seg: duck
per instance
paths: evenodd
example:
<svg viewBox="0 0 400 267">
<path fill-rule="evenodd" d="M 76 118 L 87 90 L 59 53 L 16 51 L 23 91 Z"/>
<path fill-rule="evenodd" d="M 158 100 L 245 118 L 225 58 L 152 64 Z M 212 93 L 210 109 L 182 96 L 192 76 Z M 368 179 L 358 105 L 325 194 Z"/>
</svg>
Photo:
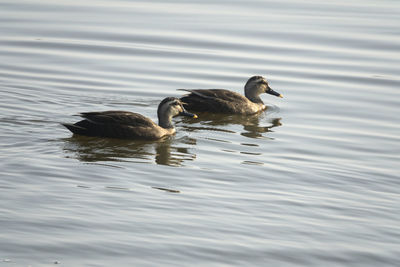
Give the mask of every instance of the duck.
<svg viewBox="0 0 400 267">
<path fill-rule="evenodd" d="M 266 109 L 266 107 L 259 96 L 260 94 L 265 93 L 273 95 L 278 97 L 283 98 L 282 94 L 275 91 L 270 87 L 268 81 L 263 76 L 254 76 L 249 78 L 244 87 L 244 96 L 238 93 L 224 89 L 178 89 L 178 90 L 190 92 L 179 99 L 184 103 L 185 108 L 190 111 L 219 113 L 238 114 L 244 114 L 246 115 L 258 113 Z"/>
<path fill-rule="evenodd" d="M 157 140 L 165 136 L 173 135 L 176 131 L 172 123 L 172 117 L 180 115 L 187 116 L 193 118 L 197 118 L 197 115 L 187 112 L 184 107 L 182 102 L 179 98 L 171 97 L 167 97 L 160 102 L 157 112 L 158 118 L 158 125 L 149 118 L 137 113 L 125 111 L 111 110 L 112 111 L 86 112 L 77 114 L 84 119 L 73 124 L 65 123 L 61 124 L 73 133 L 79 135 L 125 139 Z"/>
</svg>

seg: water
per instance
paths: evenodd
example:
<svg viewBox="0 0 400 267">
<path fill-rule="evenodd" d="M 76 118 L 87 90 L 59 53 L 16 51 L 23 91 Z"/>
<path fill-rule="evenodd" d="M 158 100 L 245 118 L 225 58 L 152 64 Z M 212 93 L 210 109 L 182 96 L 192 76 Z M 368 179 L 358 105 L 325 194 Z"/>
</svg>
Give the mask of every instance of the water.
<svg viewBox="0 0 400 267">
<path fill-rule="evenodd" d="M 400 259 L 399 161 L 400 37 L 399 22 L 400 3 L 396 1 L 309 1 L 295 0 L 273 1 L 161 1 L 157 2 L 113 1 L 0 1 L 0 172 L 0 266 L 238 266 L 398 266 Z M 177 131 L 175 136 L 156 142 L 123 141 L 73 136 L 58 123 L 76 121 L 78 112 L 116 109 L 138 112 L 155 120 L 157 104 L 166 96 L 181 96 L 180 88 L 226 88 L 242 93 L 245 81 L 252 75 L 266 75 L 272 88 L 284 95 L 283 99 L 266 95 L 262 97 L 270 108 L 259 116 L 224 116 L 205 114 L 196 119 L 174 118 Z"/>
</svg>

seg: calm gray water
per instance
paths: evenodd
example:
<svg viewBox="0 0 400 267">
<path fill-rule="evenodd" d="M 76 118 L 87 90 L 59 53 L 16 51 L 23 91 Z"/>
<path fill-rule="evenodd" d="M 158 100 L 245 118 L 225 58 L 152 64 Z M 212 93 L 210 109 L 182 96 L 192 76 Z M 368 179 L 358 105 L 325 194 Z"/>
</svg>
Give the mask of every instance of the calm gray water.
<svg viewBox="0 0 400 267">
<path fill-rule="evenodd" d="M 309 1 L 298 0 L 232 1 L 101 1 L 0 0 L 0 266 L 178 266 L 400 266 L 400 182 L 399 177 L 400 107 L 400 2 L 392 0 L 376 1 L 361 0 Z M 284 95 L 283 99 L 266 95 L 262 97 L 269 107 L 264 114 L 246 117 L 203 114 L 199 119 L 175 118 L 177 135 L 158 142 L 123 141 L 72 136 L 59 122 L 76 122 L 78 112 L 117 109 L 137 112 L 156 120 L 156 107 L 163 97 L 183 95 L 177 88 L 226 88 L 242 93 L 245 81 L 252 75 L 266 75 L 272 88 Z"/>
</svg>

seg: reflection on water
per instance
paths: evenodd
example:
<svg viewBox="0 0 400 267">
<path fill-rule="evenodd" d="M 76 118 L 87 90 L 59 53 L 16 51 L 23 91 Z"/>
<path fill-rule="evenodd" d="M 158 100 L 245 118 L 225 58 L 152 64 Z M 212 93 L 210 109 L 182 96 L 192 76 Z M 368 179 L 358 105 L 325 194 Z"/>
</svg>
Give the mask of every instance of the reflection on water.
<svg viewBox="0 0 400 267">
<path fill-rule="evenodd" d="M 242 128 L 246 131 L 241 133 L 241 135 L 251 138 L 270 138 L 262 134 L 272 132 L 271 128 L 277 127 L 282 125 L 281 120 L 281 118 L 274 118 L 270 120 L 271 125 L 265 126 L 261 126 L 260 127 L 258 118 L 253 118 L 253 119 L 249 121 L 249 123 L 243 125 L 244 127 Z"/>
<path fill-rule="evenodd" d="M 199 117 L 196 121 L 187 119 L 185 122 L 187 125 L 183 127 L 188 131 L 196 131 L 200 130 L 207 131 L 213 131 L 231 133 L 236 132 L 220 126 L 225 126 L 231 124 L 242 125 L 244 131 L 240 133 L 243 136 L 251 138 L 269 138 L 264 134 L 272 131 L 271 129 L 282 125 L 281 118 L 266 118 L 268 115 L 264 112 L 251 115 L 245 115 L 235 114 L 229 115 L 223 114 L 199 113 Z M 198 123 L 202 126 L 197 126 Z M 262 124 L 267 124 L 265 126 Z"/>
<path fill-rule="evenodd" d="M 196 145 L 196 140 L 188 138 L 175 139 L 172 137 L 167 137 L 157 141 L 127 140 L 123 140 L 107 138 L 90 137 L 74 135 L 70 138 L 65 139 L 65 144 L 63 149 L 67 157 L 72 157 L 84 162 L 137 161 L 144 163 L 149 163 L 153 162 L 153 158 L 156 163 L 162 165 L 177 166 L 181 166 L 184 161 L 195 159 L 195 155 L 191 153 L 189 148 L 182 145 L 186 144 L 191 145 Z"/>
<path fill-rule="evenodd" d="M 184 161 L 191 161 L 195 159 L 196 155 L 187 148 L 187 147 L 172 145 L 173 141 L 180 142 L 192 146 L 196 145 L 196 139 L 186 137 L 176 140 L 172 139 L 175 137 L 169 137 L 163 142 L 157 142 L 155 146 L 155 152 L 156 150 L 155 159 L 155 163 L 162 165 L 177 166 L 181 166 Z"/>
</svg>

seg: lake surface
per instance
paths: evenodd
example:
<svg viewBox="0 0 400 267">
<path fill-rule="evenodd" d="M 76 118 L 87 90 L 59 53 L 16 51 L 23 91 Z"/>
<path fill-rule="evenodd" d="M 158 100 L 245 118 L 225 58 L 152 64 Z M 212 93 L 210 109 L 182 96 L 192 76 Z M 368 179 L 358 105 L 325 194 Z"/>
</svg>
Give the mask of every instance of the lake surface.
<svg viewBox="0 0 400 267">
<path fill-rule="evenodd" d="M 3 0 L 0 6 L 0 266 L 178 266 L 399 266 L 400 258 L 400 115 L 400 1 L 304 1 L 300 0 L 258 1 L 94 1 Z M 164 97 L 183 95 L 177 88 L 225 88 L 242 93 L 245 82 L 253 75 L 265 75 L 273 89 L 284 95 L 283 99 L 267 95 L 261 97 L 268 106 L 267 111 L 257 116 L 199 114 L 198 120 L 175 117 L 176 135 L 157 142 L 144 142 L 72 136 L 59 122 L 77 122 L 76 112 L 122 110 L 137 112 L 156 120 L 157 105 Z"/>
</svg>

